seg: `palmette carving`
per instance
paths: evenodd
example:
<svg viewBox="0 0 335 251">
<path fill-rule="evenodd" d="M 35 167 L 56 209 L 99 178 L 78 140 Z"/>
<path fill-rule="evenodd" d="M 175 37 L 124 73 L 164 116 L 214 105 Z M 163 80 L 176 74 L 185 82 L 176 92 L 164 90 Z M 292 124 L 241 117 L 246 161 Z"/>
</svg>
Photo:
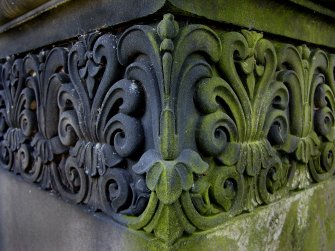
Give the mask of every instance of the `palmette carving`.
<svg viewBox="0 0 335 251">
<path fill-rule="evenodd" d="M 8 58 L 0 67 L 0 111 L 1 165 L 46 189 L 53 189 L 67 200 L 87 205 L 94 210 L 101 210 L 120 223 L 154 235 L 169 245 L 185 234 L 210 229 L 245 211 L 252 211 L 255 207 L 278 200 L 296 188 L 305 188 L 312 182 L 319 182 L 333 176 L 335 169 L 334 120 L 335 56 L 320 50 L 311 50 L 305 47 L 270 42 L 259 33 L 251 31 L 231 32 L 215 32 L 207 26 L 178 23 L 171 14 L 166 14 L 158 26 L 140 25 L 131 27 L 121 34 L 95 33 L 84 35 L 68 48 L 57 47 L 20 58 Z"/>
<path fill-rule="evenodd" d="M 37 56 L 29 54 L 23 60 L 23 73 L 25 77 L 26 88 L 29 88 L 34 94 L 36 105 L 36 125 L 39 129 L 34 135 L 30 144 L 32 148 L 31 155 L 32 164 L 20 173 L 23 177 L 33 182 L 39 182 L 43 188 L 47 189 L 51 188 L 51 168 L 59 164 L 58 157 L 68 149 L 61 143 L 58 136 L 57 124 L 59 119 L 58 115 L 59 111 L 57 104 L 57 93 L 62 83 L 66 82 L 68 78 L 66 73 L 67 65 L 67 50 L 60 48 L 55 48 L 49 52 L 43 51 Z"/>
<path fill-rule="evenodd" d="M 295 146 L 294 150 L 292 148 L 287 152 L 294 152 L 295 159 L 291 159 L 291 163 L 296 172 L 294 186 L 305 187 L 311 180 L 320 181 L 328 178 L 333 175 L 335 166 L 333 161 L 334 141 L 334 78 L 332 66 L 333 64 L 333 55 L 328 55 L 324 52 L 320 50 L 311 51 L 305 45 L 297 48 L 290 45 L 282 45 L 279 51 L 279 57 L 277 79 L 284 82 L 288 89 L 290 94 L 290 140 Z"/>
<path fill-rule="evenodd" d="M 31 138 L 36 130 L 36 116 L 34 112 L 36 105 L 34 93 L 31 89 L 25 86 L 25 81 L 23 71 L 23 59 L 9 59 L 1 68 L 1 76 L 2 86 L 0 94 L 2 106 L 1 109 L 1 116 L 6 125 L 3 125 L 2 129 L 3 139 L 1 142 L 1 162 L 4 167 L 17 173 L 19 173 L 31 166 L 30 153 L 31 149 L 30 144 Z"/>
<path fill-rule="evenodd" d="M 142 210 L 136 206 L 144 207 L 142 200 L 147 198 L 139 193 L 146 192 L 133 189 L 134 184 L 142 181 L 140 176 L 132 175 L 121 168 L 127 168 L 130 162 L 125 159 L 132 156 L 143 142 L 143 131 L 140 119 L 141 113 L 140 108 L 143 101 L 143 95 L 141 87 L 136 81 L 125 79 L 116 80 L 119 73 L 119 65 L 116 52 L 116 38 L 108 34 L 100 36 L 96 33 L 84 37 L 71 48 L 68 59 L 70 82 L 62 85 L 58 93 L 58 104 L 60 108 L 60 117 L 58 126 L 59 136 L 62 144 L 70 147 L 69 152 L 70 156 L 65 163 L 65 170 L 58 168 L 53 169 L 56 177 L 65 176 L 65 183 L 60 178 L 56 179 L 57 190 L 65 197 L 78 203 L 84 201 L 94 208 L 103 209 L 108 213 L 114 213 L 122 211 L 132 214 Z M 95 194 L 100 194 L 100 198 L 95 198 Z"/>
</svg>

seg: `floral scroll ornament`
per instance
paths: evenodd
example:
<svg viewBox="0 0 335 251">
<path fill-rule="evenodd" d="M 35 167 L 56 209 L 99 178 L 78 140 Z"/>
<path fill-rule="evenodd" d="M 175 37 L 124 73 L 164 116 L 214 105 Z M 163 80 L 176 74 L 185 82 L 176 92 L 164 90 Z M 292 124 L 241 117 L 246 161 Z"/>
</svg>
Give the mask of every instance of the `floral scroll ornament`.
<svg viewBox="0 0 335 251">
<path fill-rule="evenodd" d="M 141 174 L 146 173 L 146 184 L 151 191 L 155 191 L 159 200 L 166 204 L 172 204 L 180 197 L 183 191 L 189 191 L 194 183 L 193 175 L 205 173 L 208 168 L 208 164 L 202 160 L 199 154 L 191 150 L 187 149 L 182 151 L 176 160 L 163 160 L 160 154 L 156 150 L 151 150 L 145 153 L 137 164 L 132 168 L 136 173 Z"/>
<path fill-rule="evenodd" d="M 3 139 L 1 142 L 1 159 L 2 165 L 18 174 L 29 168 L 31 164 L 29 147 L 31 138 L 36 132 L 36 102 L 34 93 L 31 89 L 26 87 L 23 69 L 23 59 L 18 59 L 10 58 L 1 68 L 1 87 L 0 92 L 1 108 L 0 112 L 2 121 L 6 123 L 1 128 L 5 130 L 1 134 L 3 135 Z"/>
<path fill-rule="evenodd" d="M 118 222 L 133 229 L 146 232 L 162 241 L 164 246 L 171 246 L 183 235 L 214 228 L 236 215 L 279 199 L 293 189 L 304 188 L 312 182 L 319 182 L 333 176 L 335 171 L 335 81 L 334 77 L 335 57 L 320 50 L 311 50 L 304 46 L 297 47 L 280 43 L 273 43 L 255 31 L 217 32 L 204 25 L 176 22 L 173 15 L 167 13 L 156 27 L 144 24 L 132 26 L 121 34 L 96 32 L 81 36 L 78 41 L 68 47 L 55 47 L 49 51 L 43 50 L 39 54 L 30 53 L 23 58 L 10 58 L 0 63 L 0 113 L 1 165 L 46 189 L 53 189 L 67 200 L 89 206 L 93 210 L 100 210 Z"/>
<path fill-rule="evenodd" d="M 174 47 L 173 40 L 177 35 L 179 31 L 179 26 L 172 15 L 166 14 L 163 20 L 159 24 L 157 29 L 161 40 L 160 48 L 162 55 L 162 62 L 164 78 L 164 89 L 162 94 L 163 106 L 163 111 L 161 117 L 161 133 L 160 138 L 161 154 L 155 150 L 150 150 L 145 153 L 137 164 L 132 168 L 136 173 L 141 174 L 146 173 L 146 182 L 149 189 L 156 192 L 158 197 L 163 204 L 173 204 L 181 195 L 182 191 L 189 191 L 194 183 L 193 177 L 193 173 L 198 174 L 204 173 L 208 167 L 207 163 L 202 160 L 197 152 L 187 149 L 182 151 L 176 159 L 175 156 L 178 147 L 174 139 L 177 139 L 174 128 L 176 122 L 174 113 L 171 107 L 171 101 L 169 97 L 171 93 L 171 72 L 172 68 Z"/>
<path fill-rule="evenodd" d="M 290 133 L 289 137 L 296 147 L 289 149 L 285 149 L 288 144 L 284 144 L 283 150 L 294 153 L 294 158 L 290 161 L 295 173 L 293 177 L 292 188 L 304 188 L 314 181 L 318 182 L 333 176 L 335 169 L 333 154 L 335 150 L 334 145 L 334 113 L 335 109 L 334 98 L 335 84 L 333 72 L 334 66 L 334 59 L 333 55 L 328 55 L 323 51 L 318 49 L 310 50 L 306 45 L 297 47 L 288 44 L 284 44 L 278 47 L 278 66 L 277 79 L 283 82 L 289 91 L 290 99 Z"/>
<path fill-rule="evenodd" d="M 82 37 L 79 42 L 75 43 L 69 53 L 68 59 L 70 82 L 62 85 L 58 93 L 58 105 L 60 109 L 60 117 L 58 127 L 60 140 L 64 145 L 69 147 L 69 155 L 63 167 L 54 169 L 55 180 L 59 191 L 66 198 L 78 203 L 84 201 L 94 209 L 100 209 L 111 215 L 121 212 L 128 215 L 137 214 L 142 211 L 147 200 L 146 189 L 141 185 L 143 182 L 142 177 L 134 175 L 127 167 L 131 163 L 130 159 L 136 153 L 143 141 L 143 131 L 140 119 L 141 114 L 140 109 L 143 98 L 143 93 L 140 85 L 136 82 L 125 78 L 117 80 L 120 67 L 117 56 L 117 46 L 116 37 L 109 34 L 94 33 Z"/>
<path fill-rule="evenodd" d="M 126 31 L 120 41 L 119 59 L 123 62 L 129 64 L 130 59 L 134 60 L 134 55 L 141 55 L 141 65 L 136 59 L 130 66 L 150 76 L 149 80 L 158 79 L 154 85 L 146 86 L 151 82 L 143 83 L 143 89 L 150 91 L 157 87 L 156 93 L 159 93 L 159 100 L 149 99 L 150 106 L 162 107 L 157 124 L 153 119 L 152 133 L 156 143 L 144 153 L 132 169 L 137 175 L 145 175 L 147 187 L 151 190 L 150 200 L 146 210 L 139 217 L 139 222 L 129 225 L 135 228 L 143 227 L 146 232 L 153 233 L 163 241 L 171 244 L 185 232 L 192 233 L 195 229 L 184 214 L 180 200 L 183 193 L 189 193 L 197 179 L 207 172 L 208 165 L 194 149 L 185 147 L 182 142 L 185 136 L 183 132 L 184 122 L 181 117 L 185 115 L 187 111 L 185 107 L 176 107 L 175 97 L 180 103 L 185 96 L 176 96 L 188 92 L 200 77 L 207 76 L 207 65 L 201 60 L 191 64 L 184 68 L 182 66 L 189 58 L 196 57 L 199 51 L 207 55 L 213 60 L 217 60 L 217 53 L 220 49 L 218 39 L 211 30 L 206 27 L 199 25 L 190 26 L 179 30 L 179 26 L 172 15 L 167 14 L 157 27 L 157 34 L 150 27 L 142 26 L 137 26 Z M 142 68 L 147 58 L 150 63 L 160 67 L 154 68 L 154 73 Z M 203 42 L 192 48 L 187 46 L 199 36 L 200 35 Z M 141 42 L 137 47 L 132 44 L 135 38 Z M 186 97 L 192 100 L 192 95 Z M 158 209 L 154 211 L 150 211 L 154 208 Z M 154 112 L 151 116 L 156 116 Z M 133 76 L 138 78 L 140 75 Z"/>
</svg>

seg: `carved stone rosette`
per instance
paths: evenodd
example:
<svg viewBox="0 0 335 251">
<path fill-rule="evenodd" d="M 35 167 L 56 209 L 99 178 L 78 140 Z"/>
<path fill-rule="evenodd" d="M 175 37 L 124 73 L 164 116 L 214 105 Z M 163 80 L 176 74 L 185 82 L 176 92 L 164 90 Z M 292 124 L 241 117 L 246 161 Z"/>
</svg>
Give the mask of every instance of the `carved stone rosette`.
<svg viewBox="0 0 335 251">
<path fill-rule="evenodd" d="M 335 87 L 334 76 L 335 56 L 318 49 L 272 42 L 264 38 L 262 34 L 253 31 L 229 32 L 213 30 L 205 25 L 178 23 L 171 14 L 166 14 L 158 25 L 136 25 L 119 34 L 97 32 L 83 36 L 67 47 L 56 47 L 18 57 L 9 57 L 0 63 L 0 116 L 1 166 L 46 189 L 52 189 L 66 200 L 86 205 L 92 209 L 102 211 L 121 224 L 153 235 L 169 245 L 185 234 L 211 229 L 237 215 L 286 196 L 293 190 L 306 188 L 310 183 L 322 181 L 333 176 L 335 167 L 334 99 Z"/>
</svg>

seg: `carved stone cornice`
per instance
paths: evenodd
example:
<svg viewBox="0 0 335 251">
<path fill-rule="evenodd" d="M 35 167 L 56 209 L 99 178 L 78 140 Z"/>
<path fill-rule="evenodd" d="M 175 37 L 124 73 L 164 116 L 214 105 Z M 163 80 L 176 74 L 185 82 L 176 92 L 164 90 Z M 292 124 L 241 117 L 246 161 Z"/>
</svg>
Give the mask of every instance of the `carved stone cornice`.
<svg viewBox="0 0 335 251">
<path fill-rule="evenodd" d="M 41 14 L 59 6 L 60 5 L 71 0 L 0 0 L 0 33 L 4 33 L 3 32 L 18 26 L 34 18 L 35 18 Z"/>
<path fill-rule="evenodd" d="M 144 24 L 132 26 L 121 33 L 96 32 L 81 36 L 75 43 L 7 58 L 0 66 L 0 116 L 1 166 L 46 189 L 51 189 L 68 201 L 86 205 L 94 210 L 100 210 L 119 223 L 154 236 L 169 246 L 184 235 L 211 229 L 244 212 L 253 211 L 256 207 L 276 201 L 298 189 L 305 189 L 313 183 L 332 178 L 335 169 L 334 78 L 335 56 L 323 50 L 272 41 L 261 33 L 245 30 L 230 32 L 184 21 L 177 22 L 172 14 L 166 14 L 158 24 Z"/>
<path fill-rule="evenodd" d="M 3 21 L 10 20 L 15 18 L 35 8 L 48 1 L 49 0 L 1 0 L 0 3 L 0 23 L 3 23 Z"/>
<path fill-rule="evenodd" d="M 206 22 L 215 23 L 220 26 L 232 25 L 232 28 L 254 30 L 287 38 L 291 41 L 298 40 L 305 43 L 334 48 L 335 40 L 335 29 L 333 25 L 335 15 L 333 10 L 307 0 L 266 1 L 262 0 L 207 0 L 205 5 L 203 0 L 129 0 L 125 1 L 119 0 L 100 0 L 99 5 L 89 0 L 52 0 L 0 26 L 0 59 L 13 54 L 23 53 L 43 47 L 55 45 L 62 41 L 70 40 L 85 33 L 94 32 L 98 30 L 109 30 L 116 31 L 123 30 L 142 19 L 147 17 L 151 20 L 158 21 L 162 13 L 177 13 L 185 19 L 199 18 Z M 20 43 L 13 43 L 13 41 L 20 41 Z M 38 37 L 37 34 L 44 34 Z"/>
</svg>

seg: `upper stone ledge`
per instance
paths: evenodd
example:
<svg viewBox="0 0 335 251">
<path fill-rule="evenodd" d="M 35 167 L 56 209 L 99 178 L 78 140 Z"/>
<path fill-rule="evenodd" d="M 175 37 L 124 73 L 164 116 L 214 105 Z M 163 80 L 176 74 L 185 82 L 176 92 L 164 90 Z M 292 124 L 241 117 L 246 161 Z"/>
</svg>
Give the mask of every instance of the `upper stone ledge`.
<svg viewBox="0 0 335 251">
<path fill-rule="evenodd" d="M 16 27 L 38 16 L 42 13 L 46 12 L 54 8 L 55 8 L 64 3 L 71 0 L 0 0 L 0 33 L 5 32 L 5 31 Z"/>
<path fill-rule="evenodd" d="M 310 43 L 335 48 L 335 37 L 333 32 L 335 31 L 334 21 L 335 15 L 334 9 L 328 9 L 325 5 L 317 4 L 308 0 L 289 0 L 285 1 L 271 0 L 214 0 L 206 1 L 206 5 L 202 0 L 185 0 L 183 1 L 173 0 L 168 1 L 178 8 L 201 17 L 218 22 L 226 23 L 236 25 L 252 30 L 256 30 L 273 34 Z"/>
<path fill-rule="evenodd" d="M 333 0 L 309 0 L 316 3 L 321 4 L 328 7 L 329 8 L 333 10 L 335 10 L 335 1 Z"/>
<path fill-rule="evenodd" d="M 209 0 L 205 2 L 201 0 L 129 0 L 125 1 L 119 0 L 100 0 L 98 6 L 94 1 L 84 0 L 54 0 L 50 1 L 42 0 L 35 1 L 11 0 L 0 0 L 0 59 L 9 55 L 27 51 L 75 37 L 79 35 L 104 28 L 111 27 L 157 13 L 166 12 L 188 16 L 197 16 L 220 23 L 232 24 L 249 29 L 268 33 L 302 41 L 308 43 L 335 48 L 335 27 L 332 22 L 335 17 L 333 9 L 333 3 L 327 2 L 327 4 L 314 2 L 307 0 L 289 0 L 285 1 L 269 0 Z M 44 34 L 37 38 L 35 34 Z M 20 41 L 20 43 L 13 43 L 13 41 Z"/>
<path fill-rule="evenodd" d="M 1 0 L 0 3 L 0 24 L 3 24 L 26 13 L 31 10 L 47 2 L 47 0 Z"/>
<path fill-rule="evenodd" d="M 335 11 L 334 13 L 335 7 L 335 1 L 331 0 L 287 0 L 293 3 L 306 8 L 323 15 L 333 18 L 335 18 Z"/>
<path fill-rule="evenodd" d="M 55 8 L 51 8 L 47 11 L 36 14 L 33 9 L 30 13 L 34 16 L 25 22 L 20 22 L 15 25 L 15 21 L 20 19 L 20 17 L 11 21 L 12 25 L 10 29 L 3 29 L 7 24 L 0 26 L 0 58 L 10 55 L 31 50 L 75 37 L 92 31 L 114 26 L 147 16 L 156 12 L 164 6 L 166 0 L 129 0 L 125 1 L 121 0 L 101 0 L 98 5 L 95 1 L 85 0 L 78 0 L 74 1 L 67 1 Z M 20 41 L 20 43 L 13 43 L 13 41 Z"/>
</svg>

